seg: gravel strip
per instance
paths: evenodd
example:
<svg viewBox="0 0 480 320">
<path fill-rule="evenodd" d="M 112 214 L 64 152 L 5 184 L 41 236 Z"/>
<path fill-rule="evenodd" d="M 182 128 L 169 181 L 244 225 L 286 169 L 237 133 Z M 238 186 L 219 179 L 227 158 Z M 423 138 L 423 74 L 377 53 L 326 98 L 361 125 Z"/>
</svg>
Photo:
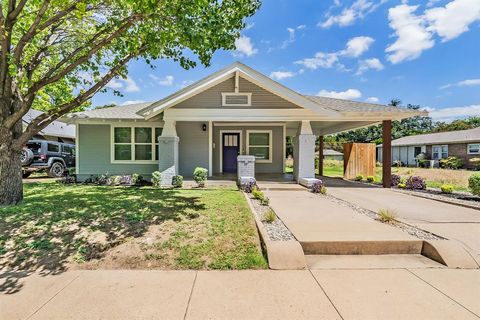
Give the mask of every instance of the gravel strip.
<svg viewBox="0 0 480 320">
<path fill-rule="evenodd" d="M 438 236 L 426 231 L 404 223 L 396 220 L 395 222 L 390 224 L 391 225 L 398 228 L 407 233 L 420 239 L 425 240 L 442 240 L 446 238 Z M 352 209 L 359 214 L 363 214 L 377 221 L 379 216 L 376 212 L 366 209 L 362 208 L 354 204 L 327 194 L 328 195 L 318 195 L 325 197 L 331 201 L 343 206 L 348 207 Z"/>
<path fill-rule="evenodd" d="M 426 190 L 409 190 L 394 188 L 391 189 L 397 192 L 418 196 L 430 199 L 444 201 L 451 203 L 470 207 L 474 207 L 480 209 L 480 197 L 476 197 L 468 193 L 464 192 L 457 192 L 450 194 L 445 194 L 440 191 L 428 189 Z M 460 197 L 468 197 L 479 198 L 479 201 L 460 199 Z"/>
<path fill-rule="evenodd" d="M 254 213 L 257 217 L 262 223 L 271 241 L 283 241 L 296 240 L 292 233 L 290 231 L 284 224 L 281 219 L 277 216 L 276 220 L 270 223 L 264 221 L 264 214 L 272 209 L 268 206 L 261 205 L 259 200 L 255 199 L 251 194 L 246 194 L 250 200 L 252 204 L 254 209 Z"/>
</svg>

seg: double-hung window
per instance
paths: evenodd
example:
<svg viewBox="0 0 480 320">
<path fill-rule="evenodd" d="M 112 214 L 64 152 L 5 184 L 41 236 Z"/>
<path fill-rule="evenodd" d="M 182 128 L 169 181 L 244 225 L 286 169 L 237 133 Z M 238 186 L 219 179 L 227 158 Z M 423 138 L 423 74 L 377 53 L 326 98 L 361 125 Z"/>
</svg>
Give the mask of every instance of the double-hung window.
<svg viewBox="0 0 480 320">
<path fill-rule="evenodd" d="M 437 160 L 447 158 L 448 156 L 448 145 L 439 145 L 435 146 L 432 146 L 432 156 L 433 160 Z"/>
<path fill-rule="evenodd" d="M 115 126 L 113 129 L 113 140 L 112 161 L 125 162 L 132 162 L 136 161 L 143 162 L 152 162 L 158 159 L 158 136 L 160 136 L 162 128 L 135 126 L 131 127 L 127 126 Z"/>
<path fill-rule="evenodd" d="M 255 156 L 257 162 L 262 163 L 260 162 L 271 163 L 272 161 L 272 130 L 247 130 L 247 154 Z"/>
<path fill-rule="evenodd" d="M 467 147 L 467 154 L 480 154 L 480 143 L 477 143 L 473 144 L 468 144 Z"/>
</svg>

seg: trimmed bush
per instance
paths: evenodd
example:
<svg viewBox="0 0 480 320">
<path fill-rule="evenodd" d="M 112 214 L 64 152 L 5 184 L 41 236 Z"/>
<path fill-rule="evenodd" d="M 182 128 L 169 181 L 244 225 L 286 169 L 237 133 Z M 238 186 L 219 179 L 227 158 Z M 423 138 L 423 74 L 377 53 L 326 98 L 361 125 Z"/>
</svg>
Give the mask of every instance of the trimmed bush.
<svg viewBox="0 0 480 320">
<path fill-rule="evenodd" d="M 133 184 L 133 185 L 141 183 L 143 180 L 143 176 L 139 175 L 141 174 L 134 173 L 133 175 L 132 173 L 131 180 L 131 184 Z"/>
<path fill-rule="evenodd" d="M 401 180 L 401 176 L 396 174 L 392 174 L 391 177 L 391 186 L 398 186 L 400 184 Z"/>
<path fill-rule="evenodd" d="M 313 193 L 317 193 L 326 194 L 327 190 L 322 180 L 318 181 L 317 181 L 312 184 L 311 190 Z"/>
<path fill-rule="evenodd" d="M 182 187 L 183 183 L 183 176 L 179 175 L 176 175 L 172 177 L 172 184 L 175 188 L 179 188 Z"/>
<path fill-rule="evenodd" d="M 367 176 L 367 182 L 371 183 L 375 182 L 375 177 L 373 176 Z"/>
<path fill-rule="evenodd" d="M 193 178 L 199 187 L 204 187 L 207 180 L 208 174 L 208 170 L 204 168 L 200 167 L 196 167 L 193 174 L 194 176 Z"/>
<path fill-rule="evenodd" d="M 255 186 L 252 191 L 252 194 L 255 199 L 262 201 L 265 197 L 263 192 L 256 186 Z"/>
<path fill-rule="evenodd" d="M 261 200 L 260 201 L 261 205 L 266 206 L 270 205 L 269 204 L 269 198 L 264 196 L 265 197 Z"/>
<path fill-rule="evenodd" d="M 359 175 L 355 177 L 355 181 L 363 181 L 364 179 L 363 175 Z"/>
<path fill-rule="evenodd" d="M 458 169 L 462 167 L 463 165 L 463 161 L 461 158 L 454 156 L 450 156 L 442 160 L 441 158 L 439 161 L 439 165 L 441 168 L 450 169 Z"/>
<path fill-rule="evenodd" d="M 158 171 L 156 171 L 152 173 L 151 183 L 152 181 L 153 186 L 158 187 L 162 186 L 161 185 L 161 173 Z"/>
<path fill-rule="evenodd" d="M 442 193 L 451 194 L 453 191 L 453 186 L 451 185 L 445 184 L 440 187 L 440 188 L 442 192 Z"/>
<path fill-rule="evenodd" d="M 426 189 L 426 184 L 425 179 L 419 176 L 412 176 L 408 178 L 406 182 L 406 187 L 407 189 L 424 190 Z"/>
<path fill-rule="evenodd" d="M 469 187 L 474 195 L 479 195 L 480 197 L 480 173 L 475 173 L 471 175 L 469 179 Z"/>
</svg>

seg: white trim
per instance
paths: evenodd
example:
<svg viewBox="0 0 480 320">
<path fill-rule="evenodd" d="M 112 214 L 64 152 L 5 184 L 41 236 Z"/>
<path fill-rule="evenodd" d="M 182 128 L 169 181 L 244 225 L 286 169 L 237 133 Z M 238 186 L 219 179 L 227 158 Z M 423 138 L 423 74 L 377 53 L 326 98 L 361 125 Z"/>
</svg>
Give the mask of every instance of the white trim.
<svg viewBox="0 0 480 320">
<path fill-rule="evenodd" d="M 251 99 L 252 93 L 245 93 L 227 92 L 223 92 L 221 93 L 222 99 L 222 107 L 227 106 L 251 106 Z M 236 103 L 227 103 L 226 101 L 226 97 L 228 96 L 246 96 L 247 98 L 247 103 L 240 103 L 234 104 Z"/>
<path fill-rule="evenodd" d="M 220 161 L 219 172 L 222 173 L 223 173 L 223 133 L 239 133 L 240 137 L 240 144 L 239 142 L 240 149 L 239 151 L 241 156 L 243 153 L 243 143 L 242 134 L 243 130 L 220 130 L 219 133 L 219 140 L 220 150 L 219 148 Z"/>
<path fill-rule="evenodd" d="M 251 123 L 241 122 L 237 123 L 231 122 L 216 122 L 212 125 L 214 126 L 223 127 L 229 127 L 233 126 L 236 127 L 241 126 L 245 127 L 250 126 L 284 126 L 287 124 L 283 122 L 282 123 L 278 123 L 260 122 L 262 123 L 257 122 Z"/>
<path fill-rule="evenodd" d="M 477 155 L 480 154 L 480 152 L 470 152 L 469 150 L 471 145 L 478 145 L 480 149 L 480 142 L 478 143 L 471 143 L 467 144 L 467 154 Z"/>
<path fill-rule="evenodd" d="M 273 163 L 273 156 L 272 158 L 273 152 L 272 153 L 273 146 L 273 142 L 272 144 L 273 138 L 273 130 L 246 130 L 246 154 L 249 155 L 249 134 L 252 133 L 268 133 L 269 135 L 269 159 L 267 160 L 260 160 L 256 159 L 256 163 Z M 264 146 L 259 146 L 262 147 L 266 147 Z M 255 146 L 254 146 L 252 147 L 257 147 Z"/>
<path fill-rule="evenodd" d="M 155 148 L 159 141 L 155 141 L 155 128 L 163 128 L 163 125 L 156 123 L 119 123 L 117 124 L 110 124 L 110 164 L 154 164 L 158 163 L 158 160 L 155 160 L 156 154 Z M 115 160 L 114 157 L 115 152 L 114 133 L 114 128 L 131 128 L 131 143 L 123 143 L 131 145 L 131 152 L 132 160 Z M 148 145 L 152 145 L 152 160 L 134 160 L 135 154 L 135 144 Z M 145 128 L 151 128 L 151 143 L 135 143 L 134 139 L 135 137 L 135 132 L 134 128 L 138 127 Z"/>
<path fill-rule="evenodd" d="M 209 121 L 208 124 L 208 137 L 209 143 L 208 141 L 209 146 L 208 148 L 209 166 L 209 176 L 212 176 L 213 174 L 213 128 L 212 121 Z"/>
<path fill-rule="evenodd" d="M 286 125 L 283 125 L 283 153 L 282 157 L 283 159 L 283 163 L 282 172 L 285 173 L 286 173 L 286 139 Z"/>
<path fill-rule="evenodd" d="M 80 140 L 79 128 L 79 124 L 76 124 L 75 127 L 76 132 L 75 147 L 76 154 L 75 155 L 75 167 L 76 175 L 78 175 L 81 173 L 79 172 L 80 166 L 80 161 L 79 163 L 80 158 L 80 154 L 79 150 Z"/>
<path fill-rule="evenodd" d="M 238 93 L 239 91 L 239 73 L 237 70 L 235 73 L 235 93 Z"/>
</svg>

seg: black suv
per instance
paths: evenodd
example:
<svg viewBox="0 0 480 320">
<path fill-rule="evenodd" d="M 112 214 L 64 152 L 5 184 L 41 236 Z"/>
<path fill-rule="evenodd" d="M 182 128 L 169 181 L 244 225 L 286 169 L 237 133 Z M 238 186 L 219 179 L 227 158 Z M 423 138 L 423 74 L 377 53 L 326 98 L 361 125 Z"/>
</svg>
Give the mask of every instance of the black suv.
<svg viewBox="0 0 480 320">
<path fill-rule="evenodd" d="M 68 168 L 75 167 L 75 145 L 65 143 L 41 140 L 30 140 L 22 150 L 21 157 L 22 169 L 23 177 L 26 178 L 34 171 L 46 170 L 50 177 L 62 177 L 67 167 Z"/>
</svg>

